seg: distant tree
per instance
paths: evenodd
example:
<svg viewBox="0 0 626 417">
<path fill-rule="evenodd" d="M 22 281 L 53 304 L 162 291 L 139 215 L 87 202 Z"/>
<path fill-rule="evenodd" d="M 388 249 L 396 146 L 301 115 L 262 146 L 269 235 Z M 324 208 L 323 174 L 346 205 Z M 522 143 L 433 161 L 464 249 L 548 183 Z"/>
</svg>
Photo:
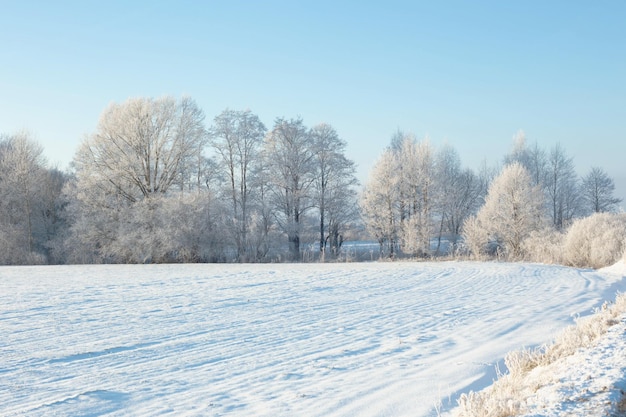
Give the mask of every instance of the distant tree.
<svg viewBox="0 0 626 417">
<path fill-rule="evenodd" d="M 499 176 L 494 179 L 489 189 L 484 205 L 478 212 L 475 218 L 469 219 L 468 234 L 473 235 L 478 230 L 484 230 L 484 237 L 487 241 L 480 242 L 471 235 L 470 239 L 474 245 L 473 252 L 478 255 L 491 243 L 496 245 L 508 259 L 520 259 L 522 255 L 522 243 L 532 232 L 543 228 L 545 222 L 543 212 L 543 196 L 539 187 L 532 185 L 532 178 L 526 169 L 519 163 L 514 163 L 505 167 Z"/>
<path fill-rule="evenodd" d="M 505 156 L 504 161 L 504 165 L 509 165 L 515 162 L 520 163 L 528 172 L 531 178 L 533 185 L 544 187 L 547 175 L 548 165 L 548 159 L 545 151 L 539 147 L 536 142 L 531 146 L 528 145 L 526 136 L 524 131 L 520 130 L 513 136 L 513 147 L 510 153 Z"/>
<path fill-rule="evenodd" d="M 315 167 L 313 161 L 315 156 L 309 132 L 300 118 L 287 120 L 279 117 L 275 122 L 273 128 L 266 136 L 264 146 L 265 168 L 271 172 L 270 187 L 276 212 L 277 223 L 288 237 L 290 260 L 300 260 L 300 242 L 304 216 L 314 205 L 311 196 L 313 184 L 315 180 Z"/>
<path fill-rule="evenodd" d="M 38 246 L 47 259 L 48 263 L 57 264 L 65 262 L 62 257 L 56 257 L 54 251 L 57 242 L 63 235 L 69 226 L 62 216 L 65 202 L 62 196 L 65 185 L 70 180 L 70 176 L 66 173 L 56 168 L 48 168 L 44 176 L 41 186 L 43 191 L 39 203 L 39 214 L 43 222 L 43 233 L 40 238 L 40 242 Z"/>
<path fill-rule="evenodd" d="M 412 136 L 407 136 L 402 143 L 401 152 L 395 154 L 399 165 L 398 172 L 400 176 L 399 186 L 401 193 L 401 199 L 400 203 L 402 228 L 402 245 L 405 252 L 420 256 L 427 255 L 430 251 L 430 238 L 432 234 L 432 211 L 434 203 L 434 187 L 435 183 L 434 160 L 435 154 L 434 149 L 428 140 L 418 141 Z"/>
<path fill-rule="evenodd" d="M 379 242 L 381 256 L 395 257 L 401 223 L 399 202 L 400 190 L 399 184 L 400 178 L 397 171 L 397 162 L 394 153 L 391 149 L 386 149 L 374 166 L 362 193 L 360 201 L 361 213 L 368 232 Z"/>
<path fill-rule="evenodd" d="M 412 135 L 398 131 L 393 136 L 390 144 L 372 172 L 361 201 L 362 212 L 369 231 L 382 243 L 389 245 L 389 252 L 393 254 L 397 246 L 406 254 L 417 256 L 428 256 L 431 251 L 431 237 L 438 236 L 439 243 L 436 250 L 439 253 L 443 232 L 451 233 L 452 247 L 456 245 L 462 226 L 466 219 L 478 209 L 492 176 L 491 170 L 483 169 L 480 176 L 461 168 L 460 158 L 453 147 L 445 146 L 437 152 L 427 139 L 419 141 Z M 376 205 L 381 207 L 376 211 Z"/>
<path fill-rule="evenodd" d="M 338 134 L 332 126 L 322 123 L 312 128 L 310 132 L 314 156 L 313 160 L 314 172 L 313 196 L 319 213 L 319 246 L 321 257 L 325 256 L 327 247 L 330 242 L 331 256 L 336 257 L 342 242 L 341 233 L 347 222 L 353 220 L 356 214 L 355 210 L 356 192 L 354 188 L 357 183 L 355 175 L 355 164 L 345 156 L 346 142 L 339 138 Z"/>
<path fill-rule="evenodd" d="M 225 110 L 215 117 L 213 125 L 210 129 L 210 143 L 217 152 L 222 167 L 226 174 L 228 186 L 228 197 L 231 201 L 232 221 L 230 228 L 234 237 L 237 250 L 237 257 L 239 261 L 248 261 L 252 256 L 248 233 L 253 213 L 251 207 L 253 187 L 251 185 L 253 181 L 252 175 L 255 162 L 259 160 L 260 151 L 266 130 L 259 118 L 248 110 L 244 111 Z"/>
<path fill-rule="evenodd" d="M 613 179 L 602 169 L 598 167 L 593 167 L 589 173 L 582 179 L 581 189 L 585 212 L 590 213 L 615 212 L 618 205 L 622 200 L 614 196 L 614 192 L 615 188 Z"/>
<path fill-rule="evenodd" d="M 43 148 L 25 131 L 13 135 L 0 137 L 0 264 L 27 264 L 48 262 L 50 245 L 57 232 L 58 197 L 66 178 L 61 172 L 47 167 L 47 162 L 43 156 Z"/>
<path fill-rule="evenodd" d="M 462 169 L 459 155 L 451 145 L 445 145 L 436 153 L 435 162 L 435 202 L 437 214 L 439 218 L 437 252 L 439 252 L 442 236 L 446 231 L 450 236 L 451 249 L 456 247 L 463 223 L 468 217 L 476 212 L 483 196 L 479 179 L 471 169 Z"/>
<path fill-rule="evenodd" d="M 248 235 L 250 240 L 250 244 L 256 261 L 261 261 L 266 260 L 271 255 L 271 251 L 279 246 L 278 242 L 280 237 L 274 220 L 276 217 L 276 208 L 273 203 L 272 184 L 272 174 L 266 167 L 266 160 L 262 156 L 254 166 L 251 185 L 255 191 L 252 195 L 253 199 L 253 208 Z"/>
<path fill-rule="evenodd" d="M 567 156 L 563 148 L 558 143 L 550 152 L 547 167 L 547 173 L 544 187 L 547 195 L 550 216 L 552 220 L 552 224 L 557 230 L 561 230 L 570 223 L 573 218 L 579 213 L 579 197 L 578 182 L 572 158 Z"/>
</svg>

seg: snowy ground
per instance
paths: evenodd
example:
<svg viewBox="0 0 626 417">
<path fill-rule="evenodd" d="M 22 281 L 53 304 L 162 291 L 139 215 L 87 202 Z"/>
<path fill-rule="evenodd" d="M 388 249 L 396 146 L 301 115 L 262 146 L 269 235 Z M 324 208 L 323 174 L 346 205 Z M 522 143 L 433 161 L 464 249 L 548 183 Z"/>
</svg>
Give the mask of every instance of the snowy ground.
<svg viewBox="0 0 626 417">
<path fill-rule="evenodd" d="M 508 351 L 547 342 L 576 315 L 585 315 L 626 287 L 622 274 L 539 265 L 453 262 L 447 263 L 399 263 L 275 265 L 200 265 L 0 267 L 0 415 L 59 416 L 63 415 L 354 416 L 434 416 L 440 399 L 445 412 L 461 393 L 489 386 L 495 375 L 494 366 Z"/>
<path fill-rule="evenodd" d="M 529 382 L 539 388 L 527 400 L 527 412 L 522 416 L 529 417 L 556 417 L 566 415 L 572 417 L 603 416 L 626 416 L 626 313 L 616 325 L 611 327 L 606 334 L 591 347 L 578 350 L 574 355 L 562 359 L 549 366 L 537 368 L 528 375 Z M 602 273 L 613 273 L 622 277 L 626 276 L 626 265 L 621 262 L 612 267 L 603 269 Z"/>
<path fill-rule="evenodd" d="M 626 415 L 626 318 L 622 318 L 621 322 L 612 328 L 591 348 L 581 349 L 573 355 L 562 359 L 549 366 L 537 368 L 529 376 L 530 380 L 536 381 L 537 390 L 527 398 L 527 411 L 521 416 L 528 417 L 557 417 L 561 416 L 578 417 L 620 415 Z"/>
</svg>

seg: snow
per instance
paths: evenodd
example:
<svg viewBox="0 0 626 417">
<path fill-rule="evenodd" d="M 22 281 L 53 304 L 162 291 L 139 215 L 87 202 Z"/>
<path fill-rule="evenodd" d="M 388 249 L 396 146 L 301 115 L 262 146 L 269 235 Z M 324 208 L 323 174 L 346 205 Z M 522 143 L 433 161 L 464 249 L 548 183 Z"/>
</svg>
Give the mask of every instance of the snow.
<svg viewBox="0 0 626 417">
<path fill-rule="evenodd" d="M 586 315 L 626 287 L 626 270 L 597 271 L 540 265 L 460 262 L 434 263 L 404 263 L 241 265 L 193 265 L 0 267 L 0 416 L 112 415 L 295 416 L 433 416 L 451 409 L 461 393 L 486 387 L 495 377 L 495 367 L 509 351 L 546 343 L 578 315 Z M 625 348 L 617 325 L 601 344 L 606 360 L 614 347 Z M 562 396 L 560 390 L 548 388 L 535 403 Z M 589 372 L 599 365 L 606 373 L 619 364 L 598 361 L 589 364 Z"/>
<path fill-rule="evenodd" d="M 560 360 L 548 366 L 537 368 L 528 377 L 539 387 L 534 395 L 527 399 L 528 411 L 522 416 L 529 417 L 555 417 L 563 415 L 578 417 L 609 415 L 622 415 L 626 410 L 624 399 L 626 395 L 626 313 L 618 324 L 610 327 L 606 334 L 591 348 L 581 348 L 575 354 Z M 619 277 L 626 277 L 626 264 L 622 260 L 611 267 L 603 268 L 600 272 L 607 274 L 613 274 Z M 614 409 L 621 402 L 622 409 Z M 612 410 L 614 414 L 607 413 Z"/>
<path fill-rule="evenodd" d="M 581 417 L 609 415 L 605 412 L 621 401 L 626 389 L 626 345 L 625 341 L 626 327 L 626 317 L 617 325 L 610 328 L 606 335 L 599 340 L 597 344 L 591 348 L 581 349 L 573 355 L 560 360 L 549 366 L 538 368 L 531 373 L 530 378 L 541 382 L 536 393 L 528 398 L 527 403 L 528 411 L 522 416 L 531 417 L 556 417 L 565 415 L 573 417 Z"/>
</svg>

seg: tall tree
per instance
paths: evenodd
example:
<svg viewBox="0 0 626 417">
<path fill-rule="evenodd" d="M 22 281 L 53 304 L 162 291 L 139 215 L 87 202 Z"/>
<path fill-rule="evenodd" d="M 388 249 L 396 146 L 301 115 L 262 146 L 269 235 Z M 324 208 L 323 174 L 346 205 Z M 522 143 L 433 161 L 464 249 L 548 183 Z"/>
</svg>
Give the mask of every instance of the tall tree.
<svg viewBox="0 0 626 417">
<path fill-rule="evenodd" d="M 379 243 L 381 256 L 395 257 L 400 227 L 400 189 L 399 185 L 400 181 L 396 157 L 392 149 L 386 149 L 374 166 L 369 176 L 368 182 L 365 186 L 361 196 L 360 205 L 363 219 L 368 231 Z"/>
<path fill-rule="evenodd" d="M 597 167 L 593 167 L 587 175 L 582 179 L 581 192 L 584 203 L 584 210 L 588 213 L 614 212 L 622 200 L 614 196 L 615 185 L 613 179 L 601 168 Z"/>
<path fill-rule="evenodd" d="M 228 193 L 231 201 L 232 215 L 232 228 L 239 261 L 249 261 L 251 248 L 247 233 L 250 227 L 251 215 L 251 201 L 253 164 L 258 161 L 261 146 L 266 129 L 257 116 L 249 111 L 236 111 L 227 109 L 215 117 L 213 126 L 209 129 L 211 146 L 216 150 L 223 168 L 226 172 L 228 180 Z"/>
<path fill-rule="evenodd" d="M 312 207 L 313 203 L 311 198 L 312 186 L 315 180 L 313 160 L 315 156 L 309 132 L 300 118 L 287 120 L 279 117 L 275 122 L 273 128 L 266 136 L 264 145 L 265 167 L 272 173 L 271 182 L 274 204 L 277 209 L 277 221 L 288 238 L 290 259 L 295 260 L 300 260 L 300 240 L 305 213 Z"/>
<path fill-rule="evenodd" d="M 47 168 L 47 163 L 43 155 L 43 148 L 26 131 L 0 138 L 0 263 L 12 264 L 40 263 L 49 261 L 50 244 L 57 232 L 56 218 L 59 209 L 58 200 L 65 178 L 59 171 Z"/>
<path fill-rule="evenodd" d="M 346 143 L 340 138 L 333 127 L 323 123 L 312 128 L 310 132 L 314 155 L 313 162 L 315 171 L 314 192 L 315 204 L 319 213 L 319 246 L 321 257 L 325 255 L 328 242 L 330 239 L 331 255 L 336 256 L 341 244 L 340 237 L 342 227 L 350 217 L 350 211 L 346 209 L 354 206 L 356 195 L 354 187 L 357 183 L 355 176 L 355 164 L 345 156 Z"/>
<path fill-rule="evenodd" d="M 400 205 L 401 211 L 402 233 L 403 237 L 402 242 L 403 249 L 407 252 L 417 255 L 424 256 L 430 252 L 430 238 L 432 234 L 432 210 L 434 201 L 433 194 L 433 189 L 435 181 L 434 168 L 434 149 L 428 139 L 419 142 L 410 134 L 404 139 L 400 153 L 395 154 L 399 169 L 401 197 Z"/>
<path fill-rule="evenodd" d="M 551 149 L 548 160 L 545 187 L 548 200 L 549 211 L 552 221 L 553 226 L 558 230 L 562 230 L 574 217 L 577 213 L 578 203 L 578 190 L 577 177 L 572 158 L 567 156 L 560 144 L 557 144 Z"/>
<path fill-rule="evenodd" d="M 278 239 L 274 237 L 279 233 L 276 230 L 274 222 L 276 209 L 273 204 L 272 197 L 272 174 L 265 166 L 266 163 L 265 158 L 260 158 L 258 163 L 254 165 L 251 185 L 255 191 L 252 195 L 254 208 L 251 216 L 250 229 L 248 234 L 255 261 L 261 261 L 267 258 L 274 244 Z"/>
<path fill-rule="evenodd" d="M 462 169 L 460 158 L 456 150 L 451 145 L 445 145 L 436 153 L 435 162 L 435 191 L 436 209 L 439 220 L 437 253 L 440 248 L 443 233 L 447 232 L 450 236 L 451 249 L 455 249 L 462 226 L 466 218 L 475 213 L 482 198 L 481 186 L 478 178 L 471 169 Z"/>
<path fill-rule="evenodd" d="M 64 248 L 67 257 L 76 261 L 99 262 L 158 262 L 191 259 L 180 247 L 176 249 L 166 243 L 176 242 L 164 232 L 174 220 L 163 218 L 170 209 L 188 207 L 183 204 L 183 191 L 189 188 L 196 191 L 184 201 L 202 202 L 208 209 L 195 211 L 198 216 L 205 216 L 208 223 L 209 205 L 214 203 L 208 184 L 214 169 L 210 168 L 211 161 L 202 154 L 207 137 L 204 125 L 204 114 L 192 99 L 164 97 L 159 99 L 147 98 L 130 99 L 121 104 L 112 104 L 103 112 L 95 133 L 85 139 L 74 158 L 75 180 L 67 189 L 68 203 L 66 214 L 73 221 Z M 192 210 L 178 214 L 192 221 Z M 170 203 L 170 198 L 180 198 L 180 204 Z M 209 256 L 201 255 L 196 258 L 209 259 Z M 197 253 L 202 253 L 204 249 L 198 248 Z M 180 182 L 178 191 L 174 186 Z"/>
<path fill-rule="evenodd" d="M 176 100 L 170 96 L 157 99 L 149 98 L 139 98 L 129 99 L 122 104 L 113 103 L 103 112 L 95 133 L 82 142 L 74 160 L 79 180 L 101 189 L 107 193 L 115 193 L 132 203 L 156 193 L 165 193 L 180 175 L 186 161 L 191 161 L 206 139 L 206 132 L 204 126 L 204 114 L 194 101 L 188 97 Z"/>
</svg>

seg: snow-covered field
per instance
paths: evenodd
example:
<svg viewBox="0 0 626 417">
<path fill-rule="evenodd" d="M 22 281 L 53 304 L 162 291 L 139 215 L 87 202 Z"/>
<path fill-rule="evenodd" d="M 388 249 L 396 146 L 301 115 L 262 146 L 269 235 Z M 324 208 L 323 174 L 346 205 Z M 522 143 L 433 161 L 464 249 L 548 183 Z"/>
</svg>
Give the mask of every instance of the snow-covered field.
<svg viewBox="0 0 626 417">
<path fill-rule="evenodd" d="M 275 416 L 434 416 L 441 399 L 444 411 L 452 406 L 460 393 L 488 386 L 495 376 L 495 366 L 508 351 L 547 342 L 577 315 L 585 315 L 626 288 L 623 275 L 553 266 L 518 264 L 453 262 L 445 263 L 383 263 L 347 264 L 85 266 L 0 268 L 0 416 L 128 415 Z"/>
</svg>

